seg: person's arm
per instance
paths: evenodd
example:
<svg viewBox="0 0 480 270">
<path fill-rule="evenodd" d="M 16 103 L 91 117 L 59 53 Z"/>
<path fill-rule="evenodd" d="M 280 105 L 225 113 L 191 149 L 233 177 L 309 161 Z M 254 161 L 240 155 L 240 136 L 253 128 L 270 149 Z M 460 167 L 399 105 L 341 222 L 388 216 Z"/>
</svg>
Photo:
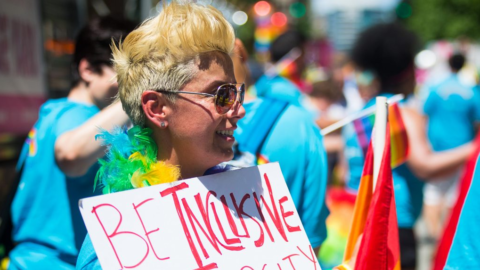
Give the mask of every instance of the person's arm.
<svg viewBox="0 0 480 270">
<path fill-rule="evenodd" d="M 406 108 L 402 108 L 402 115 L 407 130 L 409 141 L 409 149 L 410 151 L 407 163 L 410 169 L 420 178 L 427 179 L 452 174 L 462 166 L 471 154 L 473 150 L 473 146 L 472 143 L 468 143 L 456 148 L 450 150 L 438 152 L 433 152 L 429 146 L 429 144 L 426 133 L 426 128 L 425 118 L 417 112 L 412 109 Z"/>
<path fill-rule="evenodd" d="M 327 117 L 319 117 L 316 121 L 315 119 L 316 124 L 322 129 L 323 129 L 339 121 L 339 119 L 335 119 Z"/>
<path fill-rule="evenodd" d="M 80 176 L 86 173 L 89 168 L 100 158 L 104 155 L 105 147 L 101 145 L 101 142 L 95 140 L 95 136 L 100 132 L 99 128 L 109 130 L 116 126 L 121 126 L 127 124 L 129 119 L 125 112 L 123 111 L 121 103 L 117 101 L 94 116 L 80 126 L 59 136 L 55 143 L 55 159 L 60 169 L 67 175 L 71 177 Z"/>
<path fill-rule="evenodd" d="M 344 141 L 340 134 L 330 134 L 323 137 L 323 138 L 325 149 L 328 154 L 334 153 L 338 153 L 342 151 L 344 146 Z"/>
</svg>

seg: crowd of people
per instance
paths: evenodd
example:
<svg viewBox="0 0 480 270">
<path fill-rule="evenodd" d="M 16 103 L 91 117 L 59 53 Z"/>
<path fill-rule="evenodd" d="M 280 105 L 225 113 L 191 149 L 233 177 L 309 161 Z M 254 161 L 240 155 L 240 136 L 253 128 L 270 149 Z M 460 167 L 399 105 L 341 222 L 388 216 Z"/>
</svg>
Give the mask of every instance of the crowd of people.
<svg viewBox="0 0 480 270">
<path fill-rule="evenodd" d="M 73 82 L 67 98 L 46 101 L 40 110 L 39 117 L 23 150 L 18 166 L 20 181 L 11 208 L 13 227 L 12 235 L 15 245 L 9 254 L 9 269 L 102 269 L 78 209 L 78 199 L 104 193 L 111 193 L 138 187 L 131 184 L 117 183 L 115 179 L 131 178 L 134 172 L 117 169 L 117 165 L 137 161 L 129 157 L 139 152 L 151 165 L 140 168 L 143 175 L 155 170 L 166 170 L 167 182 L 201 176 L 271 162 L 279 162 L 284 177 L 311 245 L 317 255 L 327 236 L 326 222 L 329 212 L 326 202 L 327 188 L 334 170 L 344 172 L 337 175 L 349 193 L 355 194 L 358 188 L 365 160 L 355 128 L 347 124 L 341 132 L 322 136 L 320 130 L 345 115 L 332 113 L 335 108 L 345 112 L 374 106 L 376 97 L 403 94 L 406 98 L 401 104 L 401 113 L 407 129 L 410 149 L 406 163 L 392 170 L 399 232 L 401 269 L 416 269 L 419 260 L 414 227 L 423 209 L 432 239 L 440 238 L 445 214 L 455 203 L 459 177 L 466 160 L 473 154 L 476 123 L 480 118 L 480 101 L 477 87 L 462 84 L 457 75 L 466 61 L 464 54 L 458 50 L 450 59 L 451 74 L 441 82 L 426 86 L 422 98 L 417 98 L 414 58 L 420 47 L 416 35 L 397 23 L 385 23 L 373 26 L 362 33 L 354 44 L 348 61 L 325 72 L 323 78 L 310 83 L 302 79 L 306 66 L 307 40 L 299 31 L 287 30 L 270 45 L 271 69 L 254 82 L 248 67 L 248 53 L 231 26 L 219 11 L 212 7 L 193 3 L 181 4 L 174 2 L 165 5 L 159 14 L 137 26 L 133 23 L 106 17 L 93 20 L 78 34 L 72 65 Z M 131 139 L 119 155 L 107 155 L 104 162 L 96 162 L 105 155 L 106 144 L 116 144 L 116 140 L 111 138 L 106 142 L 95 138 L 100 133 L 108 136 L 121 136 L 128 133 L 149 137 L 148 142 L 140 144 Z M 289 78 L 275 69 L 286 59 L 296 68 Z M 349 74 L 338 70 L 348 64 L 356 69 Z M 101 186 L 94 187 L 96 176 Z M 109 152 L 117 146 L 110 145 Z"/>
</svg>

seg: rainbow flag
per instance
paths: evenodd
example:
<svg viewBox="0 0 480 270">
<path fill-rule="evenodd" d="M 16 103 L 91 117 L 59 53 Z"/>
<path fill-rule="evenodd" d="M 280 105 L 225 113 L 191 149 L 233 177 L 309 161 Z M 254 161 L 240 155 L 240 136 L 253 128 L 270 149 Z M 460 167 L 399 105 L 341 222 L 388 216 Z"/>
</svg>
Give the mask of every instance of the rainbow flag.
<svg viewBox="0 0 480 270">
<path fill-rule="evenodd" d="M 293 83 L 301 90 L 305 89 L 306 85 L 306 84 L 301 78 L 297 71 L 297 66 L 295 62 L 290 62 L 284 61 L 286 62 L 282 62 L 277 66 L 278 74 L 279 75 L 289 80 Z"/>
<path fill-rule="evenodd" d="M 387 126 L 385 148 L 382 159 L 382 162 L 376 187 L 374 192 L 372 191 L 373 187 L 373 149 L 370 143 L 367 153 L 363 172 L 358 194 L 355 204 L 354 216 L 345 252 L 343 264 L 335 268 L 339 270 L 351 269 L 362 270 L 372 269 L 385 270 L 400 270 L 400 254 L 398 230 L 391 165 L 391 152 L 389 126 Z"/>
<path fill-rule="evenodd" d="M 400 109 L 397 103 L 390 105 L 388 111 L 388 121 L 390 129 L 391 153 L 391 165 L 393 169 L 405 162 L 408 156 L 409 149 L 407 132 L 401 115 Z M 371 136 L 375 120 L 375 114 L 369 116 L 354 120 L 353 125 L 358 137 L 358 141 L 362 149 L 365 157 L 371 140 Z"/>
<path fill-rule="evenodd" d="M 270 163 L 270 162 L 267 157 L 259 153 L 257 155 L 257 165 L 262 165 Z"/>
<path fill-rule="evenodd" d="M 344 266 L 349 264 L 353 257 L 355 252 L 355 248 L 360 237 L 364 231 L 367 218 L 369 212 L 368 212 L 373 192 L 373 164 L 374 166 L 373 157 L 373 146 L 370 144 L 367 151 L 361 180 L 354 208 L 353 219 L 348 237 L 347 243 L 344 254 L 343 264 L 334 269 L 342 270 L 350 268 Z"/>
<path fill-rule="evenodd" d="M 373 114 L 368 116 L 354 120 L 353 123 L 354 128 L 356 132 L 359 144 L 363 151 L 364 155 L 365 156 L 366 156 L 368 148 L 370 144 L 371 140 L 371 136 L 373 129 L 375 121 L 375 115 Z"/>
<path fill-rule="evenodd" d="M 307 91 L 310 87 L 309 83 L 308 83 L 301 78 L 301 74 L 298 73 L 298 68 L 296 62 L 297 59 L 301 56 L 301 52 L 299 48 L 294 48 L 275 64 L 275 65 L 272 69 L 267 71 L 266 73 L 271 75 L 278 75 L 285 78 L 289 80 L 293 83 L 302 91 Z"/>
</svg>

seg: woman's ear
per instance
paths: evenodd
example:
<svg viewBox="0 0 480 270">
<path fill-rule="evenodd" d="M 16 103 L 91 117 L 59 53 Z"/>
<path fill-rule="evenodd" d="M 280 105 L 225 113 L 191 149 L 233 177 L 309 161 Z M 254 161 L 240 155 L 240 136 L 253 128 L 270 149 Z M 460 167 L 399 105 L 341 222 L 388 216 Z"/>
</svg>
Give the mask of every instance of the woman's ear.
<svg viewBox="0 0 480 270">
<path fill-rule="evenodd" d="M 85 59 L 81 59 L 81 60 L 78 66 L 78 71 L 81 78 L 85 83 L 87 86 L 87 88 L 89 84 L 93 79 L 94 72 L 92 70 L 89 62 Z"/>
<path fill-rule="evenodd" d="M 161 129 L 165 129 L 168 125 L 168 113 L 170 110 L 169 104 L 165 97 L 153 91 L 146 91 L 142 93 L 141 102 L 142 100 L 142 108 L 146 117 L 147 122 L 149 122 L 154 125 Z"/>
</svg>

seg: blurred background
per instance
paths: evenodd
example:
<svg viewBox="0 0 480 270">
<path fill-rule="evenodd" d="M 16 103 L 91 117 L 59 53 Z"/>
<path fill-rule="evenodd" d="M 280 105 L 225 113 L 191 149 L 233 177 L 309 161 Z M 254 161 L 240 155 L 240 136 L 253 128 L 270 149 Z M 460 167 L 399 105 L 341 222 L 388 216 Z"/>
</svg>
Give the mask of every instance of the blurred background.
<svg viewBox="0 0 480 270">
<path fill-rule="evenodd" d="M 234 27 L 238 38 L 242 40 L 249 54 L 248 64 L 251 70 L 251 83 L 255 82 L 269 66 L 269 44 L 280 34 L 289 29 L 295 29 L 303 33 L 308 39 L 305 79 L 311 87 L 303 88 L 308 93 L 318 83 L 328 78 L 327 74 L 333 74 L 342 80 L 343 98 L 325 94 L 319 96 L 335 101 L 326 106 L 333 119 L 342 117 L 350 111 L 344 106 L 339 109 L 333 103 L 353 105 L 352 111 L 360 108 L 364 105 L 341 101 L 352 97 L 347 90 L 356 86 L 348 79 L 353 71 L 348 57 L 350 49 L 359 33 L 368 27 L 378 23 L 397 21 L 415 32 L 421 39 L 422 47 L 415 61 L 418 92 L 421 96 L 422 87 L 448 74 L 447 58 L 454 52 L 460 51 L 467 57 L 467 65 L 459 72 L 463 83 L 477 85 L 480 65 L 480 1 L 476 0 L 277 0 L 266 1 L 246 0 L 213 0 L 196 2 L 210 4 L 221 10 Z M 155 0 L 0 0 L 0 180 L 0 203 L 10 188 L 20 149 L 37 117 L 40 105 L 49 98 L 65 97 L 68 93 L 71 79 L 70 66 L 76 33 L 90 18 L 106 15 L 133 20 L 138 23 L 158 13 L 162 7 L 161 1 Z M 341 181 L 341 172 L 331 174 L 331 182 Z M 420 264 L 418 269 L 429 269 L 424 265 Z"/>
</svg>

